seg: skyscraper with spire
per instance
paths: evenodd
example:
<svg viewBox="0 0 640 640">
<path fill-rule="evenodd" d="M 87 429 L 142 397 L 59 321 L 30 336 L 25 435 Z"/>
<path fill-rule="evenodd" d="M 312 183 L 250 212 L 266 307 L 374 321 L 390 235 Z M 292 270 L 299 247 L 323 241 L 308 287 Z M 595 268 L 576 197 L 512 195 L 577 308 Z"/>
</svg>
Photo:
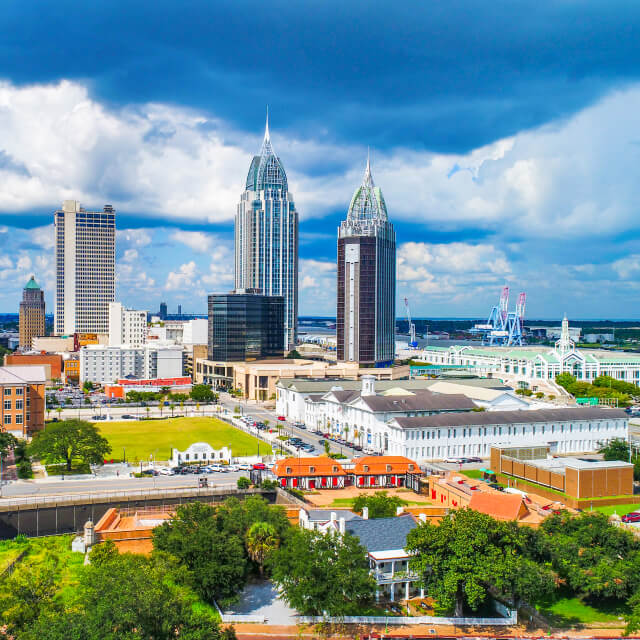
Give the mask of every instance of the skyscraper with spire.
<svg viewBox="0 0 640 640">
<path fill-rule="evenodd" d="M 385 202 L 380 188 L 375 186 L 371 173 L 370 161 L 368 157 L 362 184 L 355 191 L 348 210 L 347 219 L 341 223 L 338 234 L 337 293 L 337 357 L 339 361 L 354 362 L 371 366 L 386 366 L 394 360 L 395 306 L 395 233 L 392 225 L 389 221 Z"/>
<path fill-rule="evenodd" d="M 261 153 L 253 157 L 246 180 L 245 189 L 238 204 L 235 220 L 235 290 L 256 290 L 267 296 L 283 296 L 285 305 L 284 323 L 285 331 L 285 350 L 294 349 L 297 331 L 298 293 L 298 216 L 292 195 L 288 190 L 287 177 L 281 161 L 274 153 L 270 139 L 268 114 Z"/>
</svg>

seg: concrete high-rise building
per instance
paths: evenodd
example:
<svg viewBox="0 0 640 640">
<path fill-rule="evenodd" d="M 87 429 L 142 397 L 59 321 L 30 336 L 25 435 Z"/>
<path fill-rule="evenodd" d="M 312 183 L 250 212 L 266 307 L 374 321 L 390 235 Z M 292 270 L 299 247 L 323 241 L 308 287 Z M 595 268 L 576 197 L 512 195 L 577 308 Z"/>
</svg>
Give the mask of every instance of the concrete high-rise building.
<svg viewBox="0 0 640 640">
<path fill-rule="evenodd" d="M 208 296 L 208 331 L 209 359 L 224 362 L 256 360 L 263 358 L 281 358 L 284 354 L 284 298 L 280 296 L 267 296 L 254 292 L 239 291 L 226 294 L 212 294 Z"/>
<path fill-rule="evenodd" d="M 147 312 L 138 310 L 126 309 L 120 302 L 111 302 L 109 305 L 109 346 L 120 346 L 125 345 L 134 347 L 138 347 L 144 345 L 146 341 L 147 331 Z"/>
<path fill-rule="evenodd" d="M 283 296 L 285 305 L 284 324 L 285 338 L 284 342 L 285 350 L 293 349 L 296 341 L 298 304 L 298 216 L 293 199 L 293 195 L 289 192 L 286 174 L 280 159 L 275 155 L 270 140 L 268 119 L 261 154 L 254 156 L 247 176 L 245 190 L 238 205 L 235 221 L 235 290 L 257 290 L 268 296 Z"/>
<path fill-rule="evenodd" d="M 395 232 L 388 218 L 386 206 L 381 190 L 374 185 L 368 159 L 367 164 L 362 184 L 355 192 L 351 201 L 346 220 L 340 224 L 338 235 L 337 290 L 337 357 L 339 361 L 355 362 L 371 366 L 387 366 L 394 360 L 395 299 L 395 271 L 396 265 Z"/>
<path fill-rule="evenodd" d="M 67 200 L 54 215 L 55 232 L 56 285 L 54 330 L 57 335 L 66 335 L 76 333 L 107 333 L 109 328 L 109 303 L 115 300 L 115 210 L 109 205 L 105 205 L 102 212 L 85 211 L 76 200 Z"/>
<path fill-rule="evenodd" d="M 45 307 L 44 294 L 32 275 L 30 279 L 23 290 L 23 297 L 19 307 L 19 347 L 23 349 L 32 349 L 32 338 L 45 335 Z"/>
</svg>

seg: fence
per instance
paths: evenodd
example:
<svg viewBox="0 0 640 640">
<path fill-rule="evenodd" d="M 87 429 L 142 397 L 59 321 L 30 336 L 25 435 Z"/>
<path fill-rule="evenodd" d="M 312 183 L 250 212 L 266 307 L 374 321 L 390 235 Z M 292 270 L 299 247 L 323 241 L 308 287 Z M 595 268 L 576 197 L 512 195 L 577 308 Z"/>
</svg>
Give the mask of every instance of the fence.
<svg viewBox="0 0 640 640">
<path fill-rule="evenodd" d="M 450 617 L 422 616 L 411 617 L 395 616 L 347 616 L 343 617 L 301 616 L 297 618 L 299 623 L 306 623 L 310 624 L 323 623 L 357 624 L 412 625 L 422 624 L 439 625 L 472 626 L 511 626 L 517 624 L 517 611 L 508 610 L 508 617 L 498 618 L 464 617 L 466 618 Z"/>
</svg>

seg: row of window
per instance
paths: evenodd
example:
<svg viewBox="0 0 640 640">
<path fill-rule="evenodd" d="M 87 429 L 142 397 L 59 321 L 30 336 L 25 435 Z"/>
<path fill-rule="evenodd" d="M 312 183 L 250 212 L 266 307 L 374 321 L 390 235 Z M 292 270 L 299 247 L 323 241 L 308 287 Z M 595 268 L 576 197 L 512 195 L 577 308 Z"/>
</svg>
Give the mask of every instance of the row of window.
<svg viewBox="0 0 640 640">
<path fill-rule="evenodd" d="M 10 424 L 23 425 L 23 416 L 21 415 L 11 416 L 13 415 L 4 415 L 4 425 L 12 425 Z M 26 414 L 26 422 L 28 423 L 30 420 L 30 414 Z M 13 423 L 12 420 L 15 416 L 15 420 Z"/>
<path fill-rule="evenodd" d="M 17 399 L 15 402 L 15 409 L 18 410 L 22 410 L 23 408 L 24 403 L 22 399 Z M 7 411 L 12 410 L 12 401 L 10 400 L 6 400 L 5 398 L 4 403 L 4 410 Z M 27 407 L 29 407 L 30 403 L 29 399 L 27 399 Z"/>
<path fill-rule="evenodd" d="M 11 396 L 12 394 L 12 390 L 15 390 L 15 395 L 18 396 L 23 396 L 24 394 L 24 389 L 21 387 L 4 387 L 4 396 Z"/>
</svg>

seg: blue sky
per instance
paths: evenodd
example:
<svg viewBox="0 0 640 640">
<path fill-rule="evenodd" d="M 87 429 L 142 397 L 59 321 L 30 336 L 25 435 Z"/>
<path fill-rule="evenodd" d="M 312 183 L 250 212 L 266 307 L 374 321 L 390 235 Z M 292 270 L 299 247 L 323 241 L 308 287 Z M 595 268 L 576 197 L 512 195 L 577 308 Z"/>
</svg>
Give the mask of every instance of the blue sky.
<svg viewBox="0 0 640 640">
<path fill-rule="evenodd" d="M 398 238 L 398 300 L 408 296 L 415 316 L 485 316 L 504 284 L 528 292 L 528 317 L 633 318 L 640 316 L 640 224 L 638 220 L 640 148 L 640 5 L 624 2 L 535 1 L 361 2 L 147 1 L 90 3 L 68 0 L 51 3 L 5 0 L 0 18 L 0 311 L 16 311 L 21 289 L 31 273 L 44 285 L 51 310 L 53 284 L 52 213 L 64 198 L 77 198 L 89 209 L 112 203 L 118 211 L 118 297 L 128 305 L 154 310 L 161 300 L 190 311 L 204 311 L 206 293 L 232 287 L 233 217 L 252 155 L 260 148 L 266 104 L 270 107 L 273 145 L 283 160 L 300 215 L 300 313 L 333 315 L 335 306 L 335 232 L 364 169 L 367 147 L 371 146 L 374 180 L 382 188 Z"/>
</svg>

